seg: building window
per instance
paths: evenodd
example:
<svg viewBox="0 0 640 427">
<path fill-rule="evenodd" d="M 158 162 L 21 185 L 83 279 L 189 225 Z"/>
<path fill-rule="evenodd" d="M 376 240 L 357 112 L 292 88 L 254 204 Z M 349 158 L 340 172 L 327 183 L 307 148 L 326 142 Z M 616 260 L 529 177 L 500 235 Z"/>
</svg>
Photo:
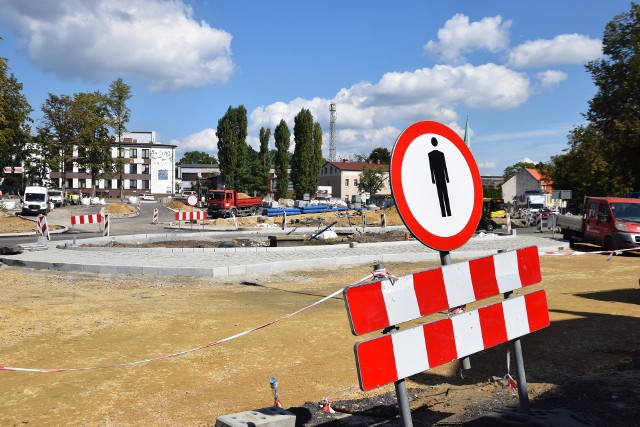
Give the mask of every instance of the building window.
<svg viewBox="0 0 640 427">
<path fill-rule="evenodd" d="M 123 187 L 123 180 L 118 179 L 117 182 L 117 189 L 122 189 Z"/>
<path fill-rule="evenodd" d="M 137 165 L 132 163 L 132 164 L 129 165 L 129 173 L 132 174 L 137 174 Z"/>
<path fill-rule="evenodd" d="M 104 184 L 104 188 L 107 189 L 111 189 L 112 187 L 112 180 L 110 179 L 105 179 Z"/>
<path fill-rule="evenodd" d="M 78 169 L 78 173 L 85 173 L 87 172 L 86 167 L 82 166 L 79 166 Z"/>
<path fill-rule="evenodd" d="M 137 189 L 137 180 L 130 180 L 129 187 L 131 189 Z"/>
<path fill-rule="evenodd" d="M 345 185 L 345 187 L 349 187 L 349 179 L 345 179 L 344 187 Z"/>
<path fill-rule="evenodd" d="M 124 158 L 125 149 L 123 148 L 119 148 L 118 151 L 118 158 Z"/>
<path fill-rule="evenodd" d="M 74 188 L 73 185 L 73 179 L 67 179 L 66 187 L 69 188 Z"/>
<path fill-rule="evenodd" d="M 78 179 L 79 188 L 85 189 L 86 187 L 87 189 L 86 180 L 82 179 L 81 179 L 79 181 Z"/>
<path fill-rule="evenodd" d="M 358 179 L 354 179 L 354 187 L 358 187 Z"/>
<path fill-rule="evenodd" d="M 142 180 L 141 183 L 141 188 L 147 190 L 150 188 L 150 181 L 148 180 Z"/>
<path fill-rule="evenodd" d="M 145 159 L 149 159 L 149 149 L 142 149 L 142 158 Z"/>
<path fill-rule="evenodd" d="M 150 172 L 150 165 L 148 164 L 143 164 L 142 167 L 142 174 L 149 174 Z"/>
<path fill-rule="evenodd" d="M 130 148 L 129 153 L 129 158 L 137 158 L 137 148 Z"/>
</svg>

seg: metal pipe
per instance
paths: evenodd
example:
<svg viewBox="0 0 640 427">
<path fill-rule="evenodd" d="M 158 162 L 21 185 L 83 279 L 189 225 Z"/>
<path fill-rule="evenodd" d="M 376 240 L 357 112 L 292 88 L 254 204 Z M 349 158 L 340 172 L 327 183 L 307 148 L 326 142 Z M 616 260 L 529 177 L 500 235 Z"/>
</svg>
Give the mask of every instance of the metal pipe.
<svg viewBox="0 0 640 427">
<path fill-rule="evenodd" d="M 408 395 L 406 384 L 404 378 L 394 382 L 397 399 L 399 408 L 399 412 L 402 423 L 404 427 L 412 427 L 413 425 L 412 421 Z"/>
</svg>

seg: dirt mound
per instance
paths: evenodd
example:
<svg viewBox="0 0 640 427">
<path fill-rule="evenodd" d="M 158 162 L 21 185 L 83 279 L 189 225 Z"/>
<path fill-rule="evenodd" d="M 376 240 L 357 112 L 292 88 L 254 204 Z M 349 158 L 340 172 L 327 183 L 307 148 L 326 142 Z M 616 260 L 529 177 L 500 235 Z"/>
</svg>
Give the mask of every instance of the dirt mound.
<svg viewBox="0 0 640 427">
<path fill-rule="evenodd" d="M 253 197 L 245 193 L 237 193 L 238 200 L 239 199 L 243 199 L 250 198 Z"/>
<path fill-rule="evenodd" d="M 119 202 L 114 202 L 104 208 L 104 212 L 113 215 L 127 215 L 134 214 L 137 210 L 131 205 L 126 204 Z"/>
<path fill-rule="evenodd" d="M 29 219 L 25 219 L 18 217 L 13 214 L 4 213 L 0 213 L 0 234 L 5 233 L 20 233 L 35 232 L 35 216 L 33 220 Z M 64 228 L 56 225 L 48 225 L 49 230 L 56 230 Z"/>
<path fill-rule="evenodd" d="M 196 210 L 196 208 L 186 205 L 179 201 L 174 201 L 176 200 L 172 201 L 166 205 L 167 208 L 172 209 L 179 211 L 192 211 Z"/>
</svg>

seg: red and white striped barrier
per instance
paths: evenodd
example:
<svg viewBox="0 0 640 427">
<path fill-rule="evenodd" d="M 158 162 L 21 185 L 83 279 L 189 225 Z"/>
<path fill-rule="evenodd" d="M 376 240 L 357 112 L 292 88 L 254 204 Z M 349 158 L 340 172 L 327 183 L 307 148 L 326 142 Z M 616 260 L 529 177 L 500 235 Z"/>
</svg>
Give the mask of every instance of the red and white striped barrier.
<svg viewBox="0 0 640 427">
<path fill-rule="evenodd" d="M 509 235 L 513 234 L 512 233 L 512 227 L 510 215 L 509 213 L 506 213 L 506 233 Z"/>
<path fill-rule="evenodd" d="M 175 213 L 175 219 L 178 221 L 184 221 L 205 220 L 206 218 L 206 212 L 204 211 L 179 211 Z"/>
<path fill-rule="evenodd" d="M 538 283 L 541 279 L 538 248 L 534 246 L 445 266 L 400 277 L 396 279 L 388 279 L 346 288 L 344 294 L 353 334 L 360 335 L 476 301 Z"/>
<path fill-rule="evenodd" d="M 381 228 L 386 228 L 386 215 L 385 213 L 381 213 Z"/>
<path fill-rule="evenodd" d="M 538 232 L 542 232 L 542 216 L 543 215 L 539 214 L 537 215 L 536 216 L 536 228 Z"/>
<path fill-rule="evenodd" d="M 46 240 L 50 240 L 50 235 L 49 230 L 47 224 L 46 216 L 42 215 L 37 216 L 36 227 L 36 235 L 42 236 L 42 237 L 48 239 Z"/>
<path fill-rule="evenodd" d="M 81 215 L 71 216 L 71 223 L 73 227 L 77 224 L 82 225 L 82 224 L 97 223 L 101 223 L 102 221 L 102 215 L 100 214 L 92 214 L 88 215 Z"/>
<path fill-rule="evenodd" d="M 541 281 L 538 250 L 535 246 L 419 272 L 398 278 L 388 277 L 376 282 L 350 286 L 343 293 L 353 334 L 359 335 L 402 323 L 500 294 L 509 294 L 515 290 Z M 361 388 L 366 391 L 407 377 L 431 368 L 522 336 L 549 325 L 548 310 L 544 291 L 538 291 L 475 310 L 456 313 L 438 321 L 387 334 L 355 345 L 356 363 Z"/>
<path fill-rule="evenodd" d="M 109 223 L 110 216 L 109 214 L 105 214 L 104 217 L 104 222 L 103 227 L 104 225 L 103 231 L 103 235 L 104 237 L 108 237 L 110 234 L 110 221 Z"/>
<path fill-rule="evenodd" d="M 355 348 L 361 389 L 369 390 L 464 357 L 494 346 L 520 337 L 548 326 L 549 318 L 545 292 L 540 290 L 532 293 L 489 305 L 480 309 L 459 314 L 433 322 L 417 326 L 358 343 Z"/>
<path fill-rule="evenodd" d="M 153 213 L 152 222 L 153 224 L 157 224 L 158 222 L 158 209 L 156 208 L 154 208 Z"/>
</svg>

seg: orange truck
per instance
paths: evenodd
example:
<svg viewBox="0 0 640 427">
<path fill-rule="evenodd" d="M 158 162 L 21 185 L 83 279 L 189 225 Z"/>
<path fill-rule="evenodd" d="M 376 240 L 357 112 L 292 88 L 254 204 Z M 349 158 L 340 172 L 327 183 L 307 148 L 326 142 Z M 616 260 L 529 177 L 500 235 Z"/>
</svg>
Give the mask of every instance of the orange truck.
<svg viewBox="0 0 640 427">
<path fill-rule="evenodd" d="M 557 217 L 556 226 L 560 228 L 564 239 L 569 241 L 572 246 L 574 242 L 582 242 L 594 244 L 603 248 L 608 251 L 615 250 L 636 248 L 640 247 L 640 199 L 604 197 L 586 197 L 585 202 L 585 212 L 583 216 L 561 215 Z"/>
<path fill-rule="evenodd" d="M 207 195 L 207 212 L 209 217 L 214 218 L 224 218 L 234 216 L 244 216 L 253 215 L 260 211 L 262 207 L 262 197 L 250 197 L 243 193 L 239 193 L 234 190 L 210 190 Z"/>
</svg>

